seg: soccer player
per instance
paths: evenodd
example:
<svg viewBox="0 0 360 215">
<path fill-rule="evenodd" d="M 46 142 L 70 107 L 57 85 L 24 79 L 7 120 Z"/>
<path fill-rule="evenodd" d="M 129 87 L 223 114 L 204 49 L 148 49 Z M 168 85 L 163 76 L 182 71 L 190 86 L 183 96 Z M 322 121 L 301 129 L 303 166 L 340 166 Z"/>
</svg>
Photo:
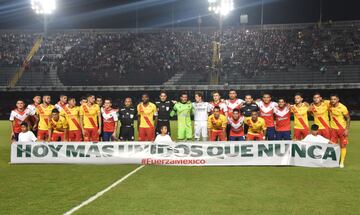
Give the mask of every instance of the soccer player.
<svg viewBox="0 0 360 215">
<path fill-rule="evenodd" d="M 104 102 L 102 97 L 98 95 L 97 97 L 96 95 L 96 99 L 95 103 L 101 108 L 103 107 Z"/>
<path fill-rule="evenodd" d="M 80 126 L 81 126 L 84 139 L 84 141 L 99 141 L 99 136 L 101 132 L 102 123 L 101 120 L 101 115 L 100 108 L 95 102 L 95 96 L 93 95 L 88 95 L 87 100 L 87 102 L 80 106 L 80 113 L 79 111 L 80 119 Z"/>
<path fill-rule="evenodd" d="M 222 114 L 220 113 L 220 109 L 219 107 L 215 107 L 213 111 L 213 114 L 208 117 L 208 132 L 210 137 L 210 141 L 215 141 L 218 139 L 221 141 L 226 141 L 226 131 L 227 121 L 226 117 Z"/>
<path fill-rule="evenodd" d="M 233 112 L 231 116 L 229 117 L 228 118 L 228 123 L 230 126 L 229 142 L 230 141 L 245 141 L 244 130 L 244 125 L 245 117 L 242 115 L 241 114 L 239 109 L 233 109 Z"/>
<path fill-rule="evenodd" d="M 319 126 L 317 124 L 313 124 L 311 127 L 311 133 L 306 136 L 302 141 L 307 142 L 313 143 L 317 143 L 332 144 L 331 140 L 328 139 L 324 137 L 319 134 Z"/>
<path fill-rule="evenodd" d="M 340 143 L 341 150 L 340 163 L 340 168 L 344 168 L 344 164 L 346 155 L 346 147 L 348 143 L 348 137 L 350 125 L 350 116 L 348 110 L 346 106 L 339 102 L 339 96 L 334 94 L 330 96 L 330 106 L 329 110 L 331 119 L 330 123 L 331 131 L 330 129 L 331 137 L 331 142 L 336 143 Z"/>
<path fill-rule="evenodd" d="M 213 101 L 212 101 L 208 104 L 210 104 L 210 114 L 214 113 L 213 112 L 214 107 L 220 107 L 220 113 L 224 115 L 227 111 L 227 107 L 225 103 L 221 99 L 220 93 L 217 91 L 216 91 L 212 93 Z"/>
<path fill-rule="evenodd" d="M 76 102 L 75 98 L 70 97 L 68 100 L 68 104 L 62 108 L 62 110 L 60 113 L 61 116 L 65 117 L 68 123 L 68 128 L 69 126 L 68 133 L 68 140 L 71 141 L 81 141 L 82 139 L 82 129 L 80 123 L 80 119 L 79 115 L 80 111 L 80 107 L 76 106 Z"/>
<path fill-rule="evenodd" d="M 40 141 L 47 141 L 50 139 L 49 134 L 49 122 L 51 118 L 52 112 L 52 111 L 55 107 L 49 103 L 51 103 L 51 97 L 48 95 L 44 95 L 42 99 L 43 101 L 43 103 L 37 106 L 36 111 L 37 119 L 35 125 L 38 129 L 37 135 L 37 139 Z"/>
<path fill-rule="evenodd" d="M 240 99 L 237 98 L 237 94 L 235 90 L 234 89 L 230 89 L 229 92 L 229 99 L 225 100 L 225 103 L 227 107 L 227 116 L 230 117 L 232 113 L 233 109 L 240 109 L 244 103 L 244 100 Z"/>
<path fill-rule="evenodd" d="M 49 133 L 49 141 L 66 141 L 68 140 L 67 136 L 68 132 L 68 124 L 65 117 L 59 115 L 61 114 L 59 112 L 55 107 L 52 111 L 49 129 L 48 131 Z"/>
<path fill-rule="evenodd" d="M 80 100 L 79 104 L 80 102 L 80 106 L 87 103 L 87 98 L 85 97 L 81 97 Z"/>
<path fill-rule="evenodd" d="M 165 91 L 161 91 L 160 94 L 159 98 L 160 100 L 155 102 L 155 106 L 156 104 L 158 114 L 156 126 L 156 133 L 157 135 L 161 133 L 161 128 L 166 125 L 168 134 L 170 135 L 170 115 L 173 105 L 173 103 L 169 100 L 167 99 L 167 95 Z"/>
<path fill-rule="evenodd" d="M 282 98 L 278 100 L 278 106 L 274 106 L 274 114 L 276 118 L 276 122 L 275 126 L 276 132 L 276 139 L 279 140 L 291 140 L 291 113 L 289 105 L 288 106 L 285 100 L 285 99 Z"/>
<path fill-rule="evenodd" d="M 63 107 L 65 107 L 67 103 L 67 101 L 68 99 L 66 95 L 62 94 L 61 93 L 59 100 L 55 105 L 55 108 L 60 112 L 62 111 Z"/>
<path fill-rule="evenodd" d="M 177 102 L 174 106 L 172 111 L 170 114 L 171 117 L 177 115 L 178 127 L 177 133 L 178 132 L 177 136 L 179 141 L 182 141 L 191 140 L 193 136 L 192 129 L 191 115 L 193 111 L 193 107 L 192 103 L 188 100 L 188 96 L 187 93 L 183 92 L 180 98 L 180 102 Z"/>
<path fill-rule="evenodd" d="M 265 135 L 266 131 L 266 124 L 264 119 L 260 117 L 259 118 L 259 114 L 257 111 L 253 111 L 251 115 L 251 118 L 245 121 L 245 123 L 249 126 L 248 133 L 246 139 L 246 140 L 251 141 L 255 140 L 260 141 L 265 139 L 264 133 Z"/>
<path fill-rule="evenodd" d="M 265 120 L 266 128 L 266 133 L 265 138 L 268 140 L 275 140 L 276 138 L 275 126 L 274 119 L 274 107 L 278 106 L 277 105 L 277 103 L 271 101 L 271 96 L 269 93 L 265 93 L 264 95 L 263 93 L 262 99 L 256 102 L 259 108 L 260 112 L 260 117 L 264 119 Z"/>
<path fill-rule="evenodd" d="M 245 102 L 240 109 L 241 113 L 245 118 L 245 120 L 247 120 L 251 118 L 251 113 L 254 111 L 259 111 L 259 108 L 257 104 L 255 103 L 253 98 L 252 95 L 248 94 L 246 95 L 245 96 Z M 248 128 L 247 124 L 244 124 L 244 133 L 246 136 Z"/>
<path fill-rule="evenodd" d="M 143 94 L 142 97 L 142 102 L 138 104 L 137 108 L 138 118 L 138 140 L 141 141 L 154 141 L 155 135 L 155 124 L 157 120 L 157 109 L 155 105 L 149 101 L 149 97 L 148 94 Z"/>
<path fill-rule="evenodd" d="M 329 107 L 330 101 L 328 100 L 323 100 L 320 94 L 316 93 L 313 97 L 313 102 L 310 107 L 310 111 L 311 113 L 314 117 L 314 123 L 318 125 L 319 127 L 319 134 L 327 139 L 330 139 L 330 132 L 329 113 Z"/>
<path fill-rule="evenodd" d="M 309 108 L 309 104 L 305 102 L 303 102 L 303 97 L 301 93 L 296 93 L 294 99 L 295 104 L 291 106 L 291 112 L 293 113 L 294 117 L 294 139 L 297 140 L 301 140 L 305 138 L 309 133 L 308 112 Z"/>
<path fill-rule="evenodd" d="M 21 99 L 19 99 L 16 103 L 16 107 L 15 109 L 11 111 L 9 121 L 10 119 L 11 125 L 11 140 L 14 141 L 18 141 L 18 137 L 20 132 L 21 132 L 21 124 L 28 121 L 28 118 L 30 114 L 30 110 L 26 109 L 25 108 L 25 102 Z"/>
<path fill-rule="evenodd" d="M 35 127 L 35 124 L 37 120 L 36 117 L 36 108 L 40 103 L 41 105 L 41 96 L 39 95 L 35 95 L 33 98 L 33 103 L 28 105 L 27 108 L 29 111 L 29 115 L 30 115 L 28 119 L 29 119 L 29 123 L 28 126 L 34 131 L 35 137 L 37 134 L 37 127 Z"/>
<path fill-rule="evenodd" d="M 136 111 L 132 104 L 132 99 L 128 97 L 124 99 L 124 106 L 120 108 L 119 113 L 119 117 L 121 124 L 119 138 L 122 141 L 133 141 L 134 139 L 134 120 L 136 115 Z"/>
<path fill-rule="evenodd" d="M 103 127 L 102 140 L 105 141 L 115 140 L 116 138 L 116 133 L 118 126 L 118 117 L 117 113 L 115 109 L 112 109 L 112 103 L 111 99 L 105 99 L 104 102 L 104 106 L 101 110 L 103 121 Z"/>
<path fill-rule="evenodd" d="M 208 135 L 208 112 L 210 112 L 210 106 L 208 102 L 204 102 L 203 99 L 203 95 L 200 93 L 196 93 L 195 96 L 195 102 L 193 103 L 194 117 L 194 137 L 196 141 L 199 141 L 201 137 L 203 141 L 207 141 Z"/>
</svg>

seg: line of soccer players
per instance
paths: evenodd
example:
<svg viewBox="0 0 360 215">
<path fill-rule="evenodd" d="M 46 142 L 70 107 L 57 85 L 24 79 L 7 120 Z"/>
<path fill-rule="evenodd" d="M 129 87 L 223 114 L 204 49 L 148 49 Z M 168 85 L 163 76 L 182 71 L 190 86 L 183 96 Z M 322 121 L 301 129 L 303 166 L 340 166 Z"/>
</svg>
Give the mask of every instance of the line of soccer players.
<svg viewBox="0 0 360 215">
<path fill-rule="evenodd" d="M 170 135 L 170 118 L 177 116 L 177 140 L 184 141 L 193 139 L 205 141 L 209 139 L 213 141 L 219 140 L 223 141 L 266 140 L 291 140 L 291 114 L 294 118 L 294 132 L 293 139 L 302 141 L 309 133 L 308 115 L 313 115 L 315 124 L 319 126 L 319 134 L 334 143 L 341 144 L 341 158 L 345 159 L 350 122 L 350 117 L 347 108 L 340 102 L 338 95 L 331 95 L 329 100 L 323 100 L 319 93 L 314 94 L 312 104 L 304 102 L 301 94 L 297 93 L 294 97 L 294 103 L 290 104 L 282 98 L 275 102 L 271 100 L 271 95 L 267 93 L 263 94 L 261 99 L 254 100 L 251 95 L 246 95 L 244 100 L 237 98 L 236 90 L 230 90 L 228 99 L 223 100 L 218 92 L 213 92 L 213 101 L 205 102 L 201 93 L 196 93 L 194 102 L 190 101 L 187 93 L 182 93 L 178 102 L 168 99 L 166 92 L 160 92 L 159 100 L 154 103 L 150 102 L 148 94 L 143 94 L 140 102 L 135 109 L 131 98 L 125 98 L 123 105 L 119 108 L 113 108 L 111 99 L 103 99 L 90 94 L 85 98 L 81 98 L 78 107 L 75 98 L 61 95 L 59 100 L 55 105 L 51 105 L 51 99 L 49 95 L 35 96 L 32 103 L 25 107 L 24 100 L 18 100 L 15 109 L 11 111 L 10 118 L 12 130 L 11 139 L 16 142 L 22 126 L 29 125 L 36 134 L 38 141 L 108 141 L 113 140 L 134 141 L 134 120 L 138 119 L 137 128 L 139 141 L 153 141 L 156 134 L 160 133 L 161 128 L 165 126 Z M 192 114 L 194 118 L 194 128 L 191 119 Z M 117 136 L 118 126 L 121 130 Z"/>
</svg>

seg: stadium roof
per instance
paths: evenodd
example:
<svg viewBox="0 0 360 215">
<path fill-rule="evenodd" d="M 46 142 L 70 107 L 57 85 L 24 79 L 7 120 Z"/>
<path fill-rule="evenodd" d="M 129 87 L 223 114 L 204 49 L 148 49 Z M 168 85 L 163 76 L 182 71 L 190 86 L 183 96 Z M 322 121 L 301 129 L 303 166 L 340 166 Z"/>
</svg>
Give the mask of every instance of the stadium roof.
<svg viewBox="0 0 360 215">
<path fill-rule="evenodd" d="M 94 0 L 57 0 L 57 10 L 51 19 L 50 28 L 125 28 L 146 27 L 197 26 L 200 20 L 201 26 L 212 26 L 217 25 L 217 21 L 210 14 L 208 10 L 208 0 Z M 347 0 L 346 2 L 335 0 L 263 0 L 264 4 L 264 24 L 315 22 L 319 20 L 320 14 L 320 6 L 322 1 L 322 16 L 324 21 L 329 20 L 353 20 L 360 19 L 356 0 Z M 19 28 L 42 28 L 42 24 L 31 9 L 30 0 L 20 0 L 14 1 L 4 0 L 0 0 L 0 29 Z M 262 0 L 235 0 L 235 10 L 226 19 L 224 25 L 239 25 L 239 18 L 240 14 L 248 14 L 249 18 L 249 24 L 259 24 L 261 21 L 261 4 Z"/>
</svg>

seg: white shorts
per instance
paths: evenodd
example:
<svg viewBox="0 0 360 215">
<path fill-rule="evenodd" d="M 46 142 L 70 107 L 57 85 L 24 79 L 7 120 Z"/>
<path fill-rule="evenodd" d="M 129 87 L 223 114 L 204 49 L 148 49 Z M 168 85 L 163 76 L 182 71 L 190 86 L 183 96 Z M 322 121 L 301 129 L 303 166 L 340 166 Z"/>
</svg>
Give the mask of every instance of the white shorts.
<svg viewBox="0 0 360 215">
<path fill-rule="evenodd" d="M 201 137 L 206 138 L 208 137 L 208 134 L 207 121 L 194 121 L 194 137 L 197 139 Z"/>
</svg>

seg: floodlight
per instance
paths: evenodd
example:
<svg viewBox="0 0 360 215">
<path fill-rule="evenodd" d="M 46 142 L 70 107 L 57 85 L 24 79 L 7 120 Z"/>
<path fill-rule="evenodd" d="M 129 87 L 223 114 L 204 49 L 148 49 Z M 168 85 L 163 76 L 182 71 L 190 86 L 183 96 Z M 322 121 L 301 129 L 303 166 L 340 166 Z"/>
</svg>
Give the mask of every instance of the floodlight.
<svg viewBox="0 0 360 215">
<path fill-rule="evenodd" d="M 31 6 L 35 13 L 38 14 L 50 15 L 51 14 L 55 11 L 56 7 L 56 0 L 31 0 Z"/>
<path fill-rule="evenodd" d="M 208 0 L 209 6 L 208 10 L 211 12 L 213 12 L 222 16 L 226 16 L 227 15 L 234 9 L 234 5 L 233 0 Z"/>
</svg>

